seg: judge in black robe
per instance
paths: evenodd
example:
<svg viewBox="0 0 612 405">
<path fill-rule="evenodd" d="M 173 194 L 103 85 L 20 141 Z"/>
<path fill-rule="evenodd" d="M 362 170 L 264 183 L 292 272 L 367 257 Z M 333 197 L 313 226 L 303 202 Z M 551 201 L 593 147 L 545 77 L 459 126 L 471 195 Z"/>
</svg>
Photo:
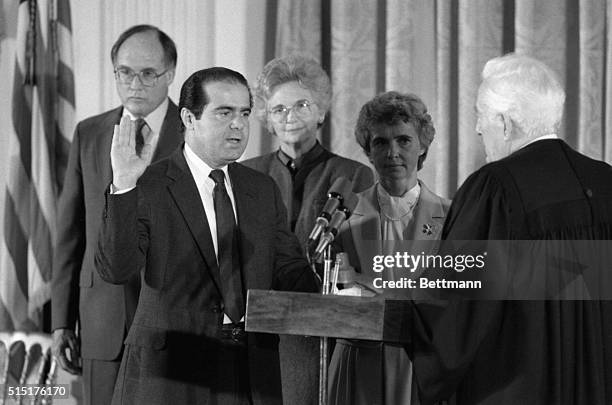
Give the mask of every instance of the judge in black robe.
<svg viewBox="0 0 612 405">
<path fill-rule="evenodd" d="M 609 298 L 612 287 L 609 282 L 612 267 L 589 268 L 607 285 L 597 285 L 604 294 L 595 294 L 585 300 L 561 299 L 558 291 L 532 289 L 523 297 L 515 290 L 511 299 L 472 300 L 463 298 L 417 302 L 411 309 L 412 340 L 407 349 L 413 361 L 421 401 L 425 404 L 448 400 L 456 404 L 611 404 L 612 397 L 612 302 L 600 298 Z M 448 246 L 457 241 L 496 240 L 523 246 L 546 244 L 556 246 L 563 241 L 581 240 L 574 247 L 589 241 L 601 251 L 612 249 L 612 166 L 577 153 L 554 134 L 561 118 L 564 94 L 550 69 L 536 60 L 524 56 L 509 55 L 487 62 L 477 101 L 478 118 L 477 130 L 483 137 L 489 163 L 470 176 L 455 195 L 441 238 L 448 241 L 439 253 L 449 253 Z M 507 266 L 508 273 L 498 273 L 502 279 L 513 283 L 518 274 L 537 271 L 534 283 L 540 282 L 544 274 L 552 275 L 556 269 L 542 268 L 523 259 L 524 266 Z M 517 257 L 508 259 L 515 265 L 523 260 L 520 249 Z M 560 288 L 576 280 L 565 280 Z"/>
</svg>

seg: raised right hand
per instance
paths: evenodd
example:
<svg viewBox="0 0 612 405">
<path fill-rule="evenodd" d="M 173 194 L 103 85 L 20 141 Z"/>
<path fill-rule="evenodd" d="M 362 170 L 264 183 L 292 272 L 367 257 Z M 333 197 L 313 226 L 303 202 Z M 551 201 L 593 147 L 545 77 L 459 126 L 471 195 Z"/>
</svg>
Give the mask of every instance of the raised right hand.
<svg viewBox="0 0 612 405">
<path fill-rule="evenodd" d="M 153 154 L 153 148 L 151 144 L 152 135 L 151 131 L 143 135 L 144 139 L 144 145 L 140 156 L 136 152 L 136 124 L 127 116 L 123 116 L 119 125 L 115 125 L 111 147 L 111 162 L 113 174 L 113 185 L 119 190 L 135 187 L 137 181 L 151 162 Z"/>
<path fill-rule="evenodd" d="M 61 328 L 53 331 L 52 353 L 61 367 L 68 372 L 72 374 L 79 375 L 82 373 L 80 352 L 80 344 L 74 332 L 69 329 Z"/>
</svg>

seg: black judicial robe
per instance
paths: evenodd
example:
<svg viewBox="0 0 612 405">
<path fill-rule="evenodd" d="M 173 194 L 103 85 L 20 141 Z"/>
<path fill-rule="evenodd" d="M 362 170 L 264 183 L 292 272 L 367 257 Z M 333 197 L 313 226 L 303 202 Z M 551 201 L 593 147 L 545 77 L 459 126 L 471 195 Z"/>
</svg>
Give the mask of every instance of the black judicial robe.
<svg viewBox="0 0 612 405">
<path fill-rule="evenodd" d="M 416 302 L 411 313 L 412 343 L 406 348 L 413 360 L 420 398 L 424 404 L 445 400 L 458 404 L 612 404 L 612 301 L 541 299 L 542 300 L 459 300 Z M 599 240 L 598 244 L 612 250 L 612 167 L 605 163 L 591 159 L 573 150 L 562 140 L 551 139 L 537 141 L 496 162 L 486 165 L 469 177 L 456 194 L 442 233 L 442 240 Z M 597 269 L 603 273 L 610 274 L 612 267 Z M 612 286 L 606 285 L 604 289 L 612 292 Z"/>
</svg>

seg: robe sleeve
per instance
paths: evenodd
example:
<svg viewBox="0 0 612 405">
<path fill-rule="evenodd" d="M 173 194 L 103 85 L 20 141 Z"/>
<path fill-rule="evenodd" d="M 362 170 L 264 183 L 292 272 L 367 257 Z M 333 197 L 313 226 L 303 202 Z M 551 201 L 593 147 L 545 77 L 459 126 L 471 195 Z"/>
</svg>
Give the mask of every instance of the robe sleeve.
<svg viewBox="0 0 612 405">
<path fill-rule="evenodd" d="M 447 296 L 442 292 L 439 296 L 440 300 L 415 301 L 411 313 L 412 342 L 407 348 L 414 365 L 416 382 L 421 400 L 424 404 L 433 403 L 451 398 L 461 382 L 467 375 L 480 348 L 489 343 L 499 330 L 505 303 L 498 301 L 483 301 Z M 505 193 L 498 176 L 487 170 L 480 170 L 469 177 L 458 191 L 449 211 L 442 233 L 442 242 L 439 254 L 447 255 L 472 253 L 476 254 L 483 246 L 481 241 L 508 239 L 511 229 Z M 442 271 L 437 276 L 448 278 L 465 275 L 447 271 L 446 276 Z"/>
</svg>

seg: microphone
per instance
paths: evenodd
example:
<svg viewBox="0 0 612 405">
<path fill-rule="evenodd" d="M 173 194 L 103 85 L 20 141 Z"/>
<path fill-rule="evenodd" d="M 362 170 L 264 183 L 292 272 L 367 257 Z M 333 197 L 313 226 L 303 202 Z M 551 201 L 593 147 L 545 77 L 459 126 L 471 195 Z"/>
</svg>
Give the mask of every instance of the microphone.
<svg viewBox="0 0 612 405">
<path fill-rule="evenodd" d="M 308 245 L 310 245 L 318 239 L 321 233 L 329 224 L 335 210 L 342 204 L 344 197 L 352 192 L 352 183 L 344 177 L 339 177 L 334 182 L 330 188 L 327 196 L 328 199 L 324 206 L 322 211 L 317 218 L 308 239 Z"/>
<path fill-rule="evenodd" d="M 313 255 L 314 260 L 317 260 L 321 255 L 328 245 L 332 243 L 337 235 L 341 225 L 345 220 L 349 218 L 357 204 L 358 198 L 354 193 L 350 193 L 346 198 L 343 205 L 336 210 L 332 216 L 328 226 L 326 230 L 321 237 Z"/>
</svg>

